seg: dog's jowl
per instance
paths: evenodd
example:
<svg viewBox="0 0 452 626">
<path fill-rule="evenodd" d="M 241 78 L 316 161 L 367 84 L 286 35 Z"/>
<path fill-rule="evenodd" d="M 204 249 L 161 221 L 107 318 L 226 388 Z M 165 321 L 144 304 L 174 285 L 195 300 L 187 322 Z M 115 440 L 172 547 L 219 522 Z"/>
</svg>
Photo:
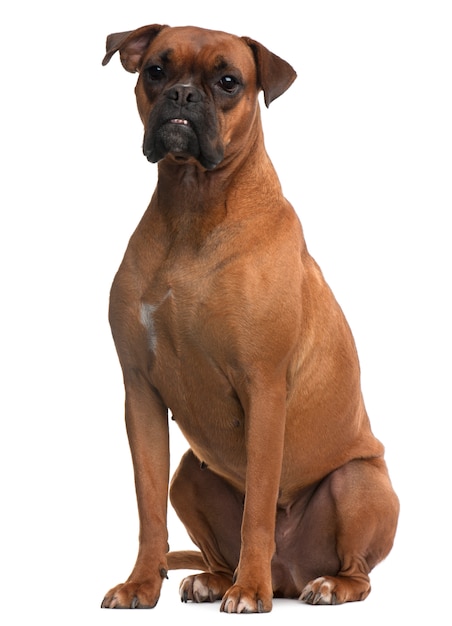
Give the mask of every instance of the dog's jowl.
<svg viewBox="0 0 452 626">
<path fill-rule="evenodd" d="M 287 90 L 297 75 L 290 65 L 253 39 L 192 27 L 169 27 L 156 24 L 108 36 L 105 65 L 117 51 L 125 70 L 138 73 L 136 93 L 139 114 L 144 125 L 143 154 L 158 167 L 158 182 L 150 203 L 132 237 L 110 292 L 110 323 L 123 372 L 126 397 L 126 422 L 134 468 L 140 524 L 139 552 L 130 578 L 107 593 L 102 607 L 138 608 L 155 607 L 168 569 L 199 570 L 181 582 L 180 593 L 183 601 L 219 601 L 222 612 L 270 612 L 273 597 L 297 598 L 310 604 L 331 604 L 364 599 L 370 592 L 369 572 L 388 554 L 393 544 L 399 505 L 387 472 L 382 444 L 373 436 L 361 392 L 359 364 L 352 335 L 341 310 L 306 246 L 295 210 L 283 196 L 278 178 L 264 147 L 258 96 L 262 90 L 266 106 Z M 199 551 L 168 551 L 167 495 Z M 169 484 L 169 410 L 190 444 Z"/>
</svg>

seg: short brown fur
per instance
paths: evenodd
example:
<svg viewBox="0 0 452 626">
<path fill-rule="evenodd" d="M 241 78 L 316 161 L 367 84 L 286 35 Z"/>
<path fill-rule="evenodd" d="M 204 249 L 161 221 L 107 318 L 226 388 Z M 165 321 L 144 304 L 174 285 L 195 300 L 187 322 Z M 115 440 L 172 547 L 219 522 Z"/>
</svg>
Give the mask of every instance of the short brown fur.
<svg viewBox="0 0 452 626">
<path fill-rule="evenodd" d="M 143 148 L 148 160 L 158 163 L 158 183 L 150 204 L 130 242 L 111 289 L 110 322 L 124 376 L 127 430 L 134 464 L 140 523 L 140 541 L 137 562 L 128 580 L 106 593 L 103 607 L 154 607 L 168 569 L 192 568 L 205 570 L 181 581 L 181 599 L 198 602 L 221 600 L 221 610 L 229 612 L 263 612 L 271 610 L 273 597 L 295 597 L 312 604 L 338 603 L 364 599 L 370 591 L 369 572 L 391 550 L 398 517 L 398 501 L 389 481 L 381 443 L 373 436 L 361 393 L 359 364 L 352 335 L 342 312 L 306 246 L 297 215 L 282 193 L 279 180 L 265 149 L 257 94 L 262 90 L 267 106 L 290 86 L 296 75 L 291 66 L 254 40 L 197 28 L 153 25 L 108 37 L 105 64 L 117 50 L 127 71 L 140 72 L 136 89 L 138 109 L 145 128 Z M 171 502 L 200 551 L 169 552 L 166 519 L 169 476 L 168 408 L 191 446 L 171 481 Z"/>
</svg>

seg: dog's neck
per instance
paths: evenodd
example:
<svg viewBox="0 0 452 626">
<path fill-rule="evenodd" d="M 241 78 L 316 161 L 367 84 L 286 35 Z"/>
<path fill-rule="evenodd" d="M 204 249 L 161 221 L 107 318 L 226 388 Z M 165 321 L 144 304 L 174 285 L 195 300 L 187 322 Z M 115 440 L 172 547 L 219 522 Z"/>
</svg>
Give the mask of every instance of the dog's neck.
<svg viewBox="0 0 452 626">
<path fill-rule="evenodd" d="M 265 200 L 268 189 L 280 189 L 279 180 L 271 162 L 263 146 L 263 136 L 259 125 L 255 137 L 255 141 L 251 148 L 248 142 L 248 149 L 241 155 L 227 156 L 223 162 L 213 170 L 206 170 L 193 160 L 182 163 L 171 157 L 167 157 L 158 164 L 158 181 L 152 204 L 165 220 L 172 223 L 172 229 L 191 228 L 198 230 L 210 230 L 232 214 L 236 205 L 236 193 L 242 197 L 241 208 L 242 217 L 247 197 L 253 198 L 253 206 L 250 211 L 258 209 L 260 195 Z"/>
</svg>

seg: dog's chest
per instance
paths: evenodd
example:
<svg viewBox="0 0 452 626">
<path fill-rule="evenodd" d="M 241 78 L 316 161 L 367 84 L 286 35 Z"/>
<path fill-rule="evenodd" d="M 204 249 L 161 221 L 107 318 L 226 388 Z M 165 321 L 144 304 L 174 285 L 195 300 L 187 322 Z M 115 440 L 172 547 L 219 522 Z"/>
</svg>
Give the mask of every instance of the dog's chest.
<svg viewBox="0 0 452 626">
<path fill-rule="evenodd" d="M 201 389 L 203 379 L 207 378 L 211 383 L 215 382 L 219 375 L 224 356 L 227 320 L 218 313 L 215 303 L 218 297 L 214 281 L 188 268 L 183 270 L 160 276 L 141 298 L 139 305 L 139 320 L 145 332 L 145 344 L 142 348 L 148 353 L 149 375 L 153 385 L 158 387 L 169 396 L 182 395 L 186 396 L 190 387 L 197 390 L 198 395 L 206 392 Z"/>
<path fill-rule="evenodd" d="M 146 334 L 146 349 L 150 354 L 152 364 L 175 357 L 182 358 L 186 351 L 192 353 L 204 343 L 208 330 L 205 324 L 209 317 L 208 310 L 212 297 L 213 286 L 212 281 L 205 277 L 196 264 L 180 263 L 178 267 L 158 268 L 141 297 L 139 303 L 139 318 Z"/>
<path fill-rule="evenodd" d="M 238 268 L 236 248 L 226 248 L 222 236 L 213 237 L 199 250 L 179 245 L 167 250 L 148 266 L 141 268 L 141 289 L 138 295 L 138 317 L 146 336 L 146 349 L 149 353 L 152 377 L 161 370 L 167 370 L 170 364 L 182 375 L 187 376 L 187 367 L 196 378 L 204 361 L 208 361 L 210 368 L 215 369 L 215 364 L 225 359 L 229 349 L 227 343 L 233 333 L 240 330 L 233 325 L 242 312 L 243 304 L 239 295 L 243 287 L 243 273 Z"/>
<path fill-rule="evenodd" d="M 199 277 L 197 281 L 174 282 L 165 285 L 159 298 L 146 297 L 140 305 L 140 320 L 146 332 L 146 347 L 149 357 L 149 374 L 152 385 L 156 388 L 198 457 L 239 484 L 245 463 L 244 434 L 244 417 L 241 405 L 226 372 L 228 359 L 226 346 L 228 341 L 227 321 L 216 310 L 212 303 L 217 297 L 215 288 Z M 237 468 L 233 472 L 230 467 Z"/>
</svg>

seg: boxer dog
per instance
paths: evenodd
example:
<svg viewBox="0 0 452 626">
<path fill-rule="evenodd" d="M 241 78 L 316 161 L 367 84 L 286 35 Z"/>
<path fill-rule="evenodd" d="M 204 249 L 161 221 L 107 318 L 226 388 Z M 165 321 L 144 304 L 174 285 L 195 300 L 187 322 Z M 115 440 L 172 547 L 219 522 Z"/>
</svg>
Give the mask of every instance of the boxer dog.
<svg viewBox="0 0 452 626">
<path fill-rule="evenodd" d="M 369 571 L 391 551 L 397 523 L 399 503 L 388 478 L 383 446 L 372 434 L 360 387 L 360 371 L 353 338 L 343 314 L 306 246 L 298 216 L 282 193 L 279 180 L 264 147 L 258 96 L 262 90 L 266 106 L 286 91 L 297 75 L 289 64 L 252 39 L 194 27 L 170 27 L 156 24 L 108 36 L 104 65 L 118 51 L 125 70 L 139 73 L 136 91 L 138 110 L 144 126 L 143 153 L 152 164 L 158 162 L 158 182 L 149 206 L 132 237 L 112 287 L 109 318 L 124 377 L 127 431 L 133 460 L 140 523 L 139 552 L 130 578 L 107 593 L 101 606 L 113 608 L 154 608 L 168 569 L 202 570 L 181 582 L 181 600 L 199 602 L 221 600 L 221 610 L 230 613 L 271 611 L 273 597 L 296 598 L 311 604 L 333 604 L 364 599 L 370 592 Z M 198 550 L 171 552 L 168 547 L 167 510 L 169 474 L 168 410 L 190 444 L 169 486 L 171 502 Z"/>
</svg>

